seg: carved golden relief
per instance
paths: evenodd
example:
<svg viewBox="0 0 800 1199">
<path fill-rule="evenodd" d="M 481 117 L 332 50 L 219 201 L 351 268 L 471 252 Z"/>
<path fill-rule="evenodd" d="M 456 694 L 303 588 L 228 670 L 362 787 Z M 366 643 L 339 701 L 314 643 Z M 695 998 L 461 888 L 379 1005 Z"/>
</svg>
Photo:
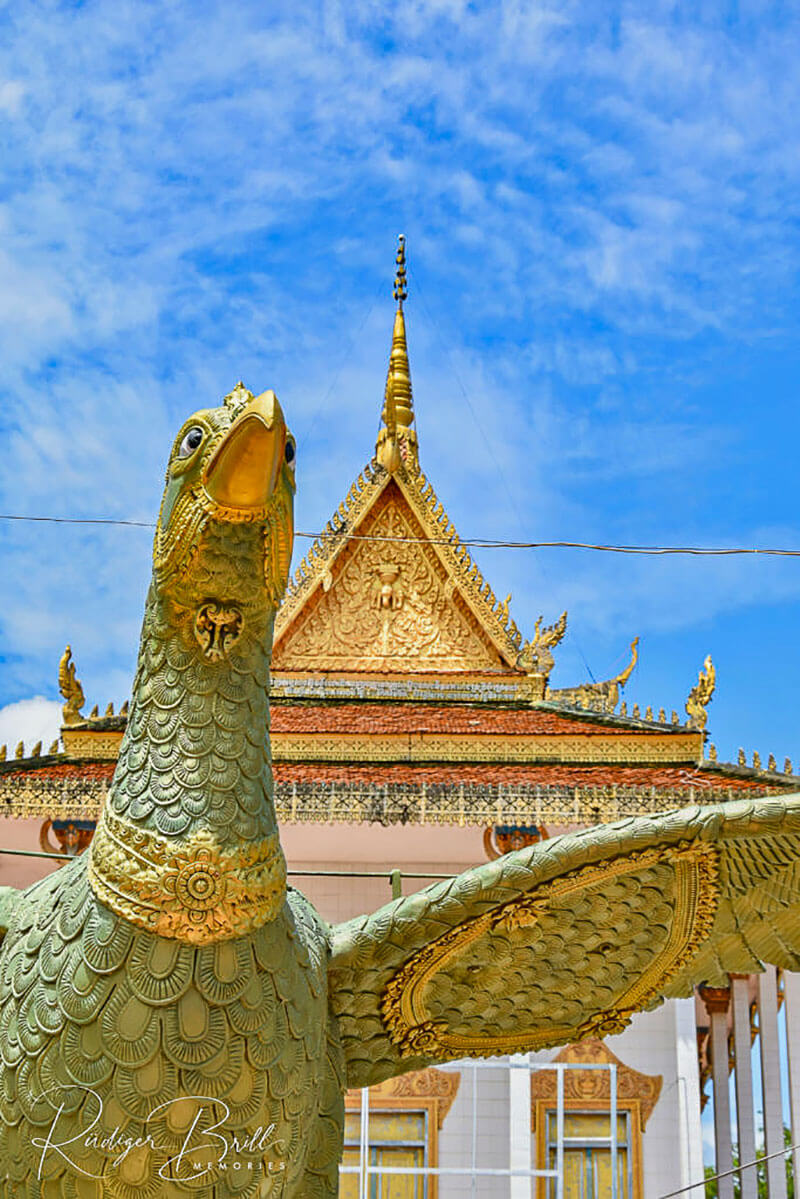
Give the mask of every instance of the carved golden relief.
<svg viewBox="0 0 800 1199">
<path fill-rule="evenodd" d="M 432 545 L 417 541 L 353 541 L 334 564 L 330 588 L 317 592 L 275 648 L 272 667 L 276 670 L 331 670 L 427 672 L 492 672 L 509 669 L 457 591 Z M 359 529 L 359 536 L 399 539 L 425 537 L 424 531 L 394 483 L 387 487 Z"/>
<path fill-rule="evenodd" d="M 413 1071 L 387 1080 L 370 1088 L 370 1109 L 391 1108 L 428 1107 L 432 1109 L 437 1128 L 440 1129 L 458 1093 L 461 1077 L 460 1072 L 440 1070 L 432 1067 L 419 1071 Z M 359 1088 L 347 1092 L 346 1104 L 349 1109 L 360 1109 L 361 1093 Z"/>
<path fill-rule="evenodd" d="M 86 727 L 71 729 L 65 727 L 62 731 L 62 739 L 65 755 L 74 758 L 85 758 L 93 760 L 108 760 L 112 761 L 117 759 L 123 735 L 123 731 L 97 731 Z"/>
<path fill-rule="evenodd" d="M 697 732 L 641 736 L 633 735 L 507 735 L 414 733 L 384 734 L 350 734 L 345 731 L 339 734 L 272 733 L 273 760 L 277 762 L 324 761 L 365 762 L 395 761 L 414 762 L 487 762 L 529 764 L 546 762 L 586 764 L 595 763 L 626 765 L 637 763 L 663 763 L 682 764 L 701 761 L 702 747 Z M 692 773 L 687 769 L 687 782 Z"/>
<path fill-rule="evenodd" d="M 210 661 L 219 661 L 225 657 L 241 635 L 244 623 L 242 612 L 236 605 L 224 605 L 214 602 L 202 605 L 196 614 L 194 628 L 195 636 L 206 658 Z"/>
<path fill-rule="evenodd" d="M 613 1064 L 617 1066 L 617 1098 L 619 1108 L 628 1108 L 636 1112 L 638 1125 L 643 1131 L 661 1093 L 663 1080 L 661 1075 L 646 1075 L 626 1065 L 598 1039 L 588 1039 L 565 1047 L 551 1060 L 555 1063 L 598 1065 Z M 608 1110 L 610 1095 L 610 1073 L 604 1070 L 587 1069 L 564 1071 L 564 1105 Z M 557 1104 L 557 1073 L 553 1070 L 539 1070 L 531 1074 L 532 1121 L 535 1128 L 538 1123 L 538 1110 L 541 1106 L 552 1107 Z"/>
<path fill-rule="evenodd" d="M 525 896 L 492 909 L 476 919 L 459 924 L 411 956 L 386 987 L 382 1003 L 383 1020 L 390 1037 L 402 1055 L 444 1058 L 457 1054 L 483 1056 L 536 1050 L 571 1039 L 616 1035 L 626 1028 L 634 1013 L 658 998 L 666 985 L 694 955 L 711 928 L 717 910 L 719 865 L 717 850 L 699 841 L 680 846 L 649 849 L 604 863 L 586 866 L 533 889 Z M 570 1027 L 551 1022 L 545 1011 L 536 1018 L 542 1025 L 511 1034 L 453 1033 L 444 1020 L 431 1019 L 430 1004 L 440 977 L 447 982 L 455 969 L 477 969 L 490 951 L 492 936 L 509 936 L 537 926 L 554 925 L 569 918 L 562 908 L 589 892 L 601 899 L 610 889 L 624 910 L 626 879 L 634 884 L 637 873 L 655 869 L 661 873 L 660 884 L 673 914 L 661 944 L 654 942 L 622 983 L 610 1006 L 599 1010 L 588 974 L 581 999 L 584 1016 Z M 598 988 L 598 995 L 608 992 L 606 985 Z"/>
</svg>

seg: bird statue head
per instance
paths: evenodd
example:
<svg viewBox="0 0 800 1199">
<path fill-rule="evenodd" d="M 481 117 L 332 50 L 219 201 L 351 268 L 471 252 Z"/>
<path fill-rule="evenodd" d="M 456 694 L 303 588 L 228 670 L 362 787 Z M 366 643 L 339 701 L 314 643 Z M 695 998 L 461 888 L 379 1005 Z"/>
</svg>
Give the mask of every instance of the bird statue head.
<svg viewBox="0 0 800 1199">
<path fill-rule="evenodd" d="M 90 879 L 95 892 L 108 907 L 140 927 L 195 944 L 227 939 L 272 921 L 284 902 L 286 869 L 278 835 L 269 744 L 269 663 L 274 615 L 286 585 L 292 546 L 295 444 L 273 391 L 254 396 L 240 383 L 219 407 L 196 411 L 179 429 L 168 460 L 166 484 L 155 536 L 153 580 L 147 602 L 129 716 L 109 792 L 90 851 Z"/>
<path fill-rule="evenodd" d="M 193 633 L 206 660 L 221 660 L 251 619 L 258 627 L 271 620 L 285 590 L 292 550 L 294 478 L 296 448 L 273 390 L 254 396 L 240 383 L 218 408 L 201 409 L 188 418 L 177 433 L 169 459 L 154 548 L 154 582 L 157 593 L 193 619 Z"/>
</svg>

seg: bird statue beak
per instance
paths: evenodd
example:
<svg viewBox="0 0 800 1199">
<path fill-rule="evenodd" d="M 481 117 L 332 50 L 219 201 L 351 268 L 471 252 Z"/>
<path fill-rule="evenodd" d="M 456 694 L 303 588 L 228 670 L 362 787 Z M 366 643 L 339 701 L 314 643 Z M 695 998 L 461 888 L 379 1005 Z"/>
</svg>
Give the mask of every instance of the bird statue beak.
<svg viewBox="0 0 800 1199">
<path fill-rule="evenodd" d="M 263 510 L 274 491 L 285 454 L 286 428 L 281 408 L 273 391 L 269 390 L 251 400 L 240 413 L 210 459 L 203 481 L 206 491 L 213 502 L 221 507 L 245 512 Z"/>
</svg>

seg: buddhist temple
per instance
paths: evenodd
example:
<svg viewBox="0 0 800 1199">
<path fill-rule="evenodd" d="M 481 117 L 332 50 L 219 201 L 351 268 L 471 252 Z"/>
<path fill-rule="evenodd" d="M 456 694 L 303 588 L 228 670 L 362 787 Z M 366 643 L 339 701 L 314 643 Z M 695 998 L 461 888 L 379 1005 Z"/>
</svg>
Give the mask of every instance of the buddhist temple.
<svg viewBox="0 0 800 1199">
<path fill-rule="evenodd" d="M 554 689 L 549 683 L 568 613 L 545 612 L 527 632 L 515 624 L 510 597 L 496 596 L 450 519 L 417 436 L 406 320 L 406 246 L 401 237 L 396 259 L 394 318 L 378 436 L 373 453 L 294 572 L 276 623 L 271 684 L 271 734 L 278 814 L 292 881 L 329 921 L 345 919 L 488 859 L 567 829 L 742 796 L 763 797 L 800 789 L 789 760 L 719 762 L 706 727 L 716 679 L 710 656 L 688 684 L 683 711 L 625 704 L 625 688 L 638 660 L 637 630 L 620 630 L 620 648 L 630 645 L 630 662 L 615 678 Z M 800 1020 L 800 978 L 770 970 L 639 1015 L 621 1035 L 528 1056 L 524 1072 L 503 1060 L 424 1071 L 372 1088 L 369 1146 L 363 1147 L 360 1093 L 349 1095 L 343 1196 L 361 1196 L 356 1166 L 363 1157 L 389 1166 L 440 1171 L 429 1176 L 394 1173 L 391 1196 L 556 1196 L 552 1163 L 562 1161 L 564 1197 L 610 1195 L 610 1139 L 614 1139 L 618 1199 L 655 1198 L 703 1179 L 701 1106 L 714 1097 L 717 1170 L 732 1164 L 728 1075 L 734 1069 L 741 1159 L 756 1146 L 750 1052 L 752 1030 L 760 1036 L 767 1148 L 783 1135 L 780 1072 L 785 1069 L 800 1141 L 800 1036 L 779 1008 Z M 25 885 L 87 846 L 112 774 L 127 712 L 88 707 L 76 669 L 82 647 L 66 648 L 57 677 L 64 704 L 60 739 L 47 749 L 21 745 L 0 751 L 0 849 L 41 852 L 39 857 L 0 853 L 0 884 Z M 781 1064 L 777 1028 L 786 1018 L 789 1062 Z M 780 1195 L 781 1158 L 770 1174 L 770 1196 Z M 731 1177 L 719 1181 L 719 1196 L 734 1196 Z M 555 1117 L 560 1086 L 564 1108 L 560 1133 Z M 755 1170 L 740 1192 L 755 1197 Z"/>
</svg>

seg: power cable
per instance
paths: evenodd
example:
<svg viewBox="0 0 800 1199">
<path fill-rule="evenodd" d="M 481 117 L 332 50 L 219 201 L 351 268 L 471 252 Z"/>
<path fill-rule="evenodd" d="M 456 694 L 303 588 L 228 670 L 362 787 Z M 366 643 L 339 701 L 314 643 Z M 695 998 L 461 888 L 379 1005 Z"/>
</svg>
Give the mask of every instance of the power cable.
<svg viewBox="0 0 800 1199">
<path fill-rule="evenodd" d="M 152 529 L 156 527 L 154 522 L 147 522 L 128 519 L 102 518 L 82 518 L 4 514 L 0 514 L 0 520 L 12 522 L 29 522 L 86 525 L 102 525 L 139 527 Z"/>
<path fill-rule="evenodd" d="M 469 548 L 528 550 L 551 549 L 571 549 L 643 556 L 687 555 L 701 557 L 752 556 L 770 556 L 800 558 L 800 550 L 777 547 L 734 546 L 648 545 L 592 543 L 563 540 L 541 541 L 518 541 L 481 538 L 459 539 L 458 544 Z M 81 518 L 11 514 L 0 514 L 0 521 L 83 525 L 132 527 L 154 529 L 156 523 L 129 519 L 101 518 Z M 348 540 L 369 542 L 442 545 L 454 545 L 450 538 L 387 536 L 346 533 L 334 531 L 332 535 L 329 531 L 312 532 L 296 531 L 295 537 L 324 540 L 343 534 Z"/>
<path fill-rule="evenodd" d="M 695 1189 L 704 1188 L 706 1183 L 737 1174 L 779 1156 L 784 1156 L 800 1147 L 799 1143 L 760 1157 L 752 1161 L 740 1164 L 731 1169 L 710 1175 L 701 1180 L 660 1196 L 660 1199 L 674 1199 L 678 1196 L 683 1195 Z"/>
</svg>

